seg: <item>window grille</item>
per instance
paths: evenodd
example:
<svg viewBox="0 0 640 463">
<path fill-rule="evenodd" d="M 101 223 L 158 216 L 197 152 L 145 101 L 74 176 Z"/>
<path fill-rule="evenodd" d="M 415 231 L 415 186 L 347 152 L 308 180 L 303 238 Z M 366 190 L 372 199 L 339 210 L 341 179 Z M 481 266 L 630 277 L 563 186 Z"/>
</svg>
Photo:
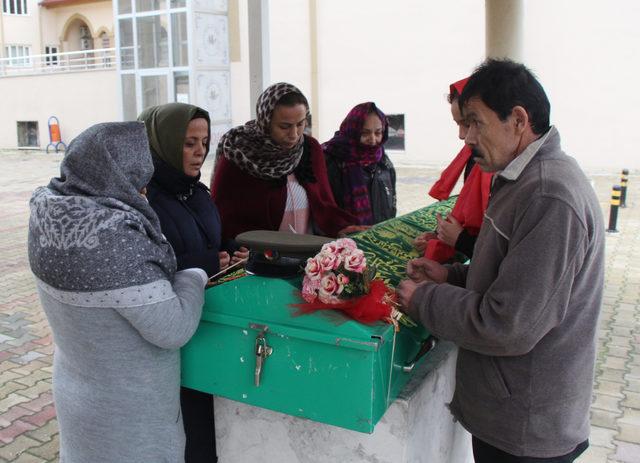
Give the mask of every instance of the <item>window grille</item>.
<svg viewBox="0 0 640 463">
<path fill-rule="evenodd" d="M 28 14 L 27 5 L 27 0 L 3 0 L 3 13 L 7 14 L 18 15 L 24 15 Z"/>
</svg>

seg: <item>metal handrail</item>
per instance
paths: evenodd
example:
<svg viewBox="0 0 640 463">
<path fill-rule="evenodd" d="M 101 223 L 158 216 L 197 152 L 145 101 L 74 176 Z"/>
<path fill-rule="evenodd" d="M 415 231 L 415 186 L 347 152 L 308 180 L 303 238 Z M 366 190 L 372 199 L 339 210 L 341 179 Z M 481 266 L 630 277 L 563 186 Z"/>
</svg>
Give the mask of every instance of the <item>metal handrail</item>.
<svg viewBox="0 0 640 463">
<path fill-rule="evenodd" d="M 115 48 L 101 48 L 97 49 L 67 52 L 33 55 L 18 57 L 0 58 L 0 77 L 4 77 L 22 75 L 34 75 L 54 73 L 112 69 L 116 67 L 116 55 Z"/>
</svg>

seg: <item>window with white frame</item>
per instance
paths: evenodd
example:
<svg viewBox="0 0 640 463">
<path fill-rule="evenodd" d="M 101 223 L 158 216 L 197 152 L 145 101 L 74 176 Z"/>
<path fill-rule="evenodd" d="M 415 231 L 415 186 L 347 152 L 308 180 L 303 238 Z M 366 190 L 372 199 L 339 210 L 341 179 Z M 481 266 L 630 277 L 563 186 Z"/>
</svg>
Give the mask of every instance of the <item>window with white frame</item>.
<svg viewBox="0 0 640 463">
<path fill-rule="evenodd" d="M 147 107 L 167 103 L 172 101 L 189 102 L 190 93 L 188 32 L 187 25 L 187 2 L 183 0 L 116 0 L 118 29 L 123 116 L 125 120 L 135 120 L 137 114 Z"/>
<path fill-rule="evenodd" d="M 27 9 L 27 0 L 2 0 L 3 6 L 3 13 L 7 14 L 24 15 L 28 14 Z"/>
<path fill-rule="evenodd" d="M 5 48 L 5 57 L 10 59 L 8 62 L 8 66 L 14 66 L 18 67 L 23 66 L 31 66 L 30 50 L 30 46 L 22 45 L 6 45 Z"/>
<path fill-rule="evenodd" d="M 59 57 L 58 55 L 59 49 L 57 45 L 53 45 L 49 46 L 45 46 L 45 63 L 47 66 L 58 65 L 59 63 Z"/>
</svg>

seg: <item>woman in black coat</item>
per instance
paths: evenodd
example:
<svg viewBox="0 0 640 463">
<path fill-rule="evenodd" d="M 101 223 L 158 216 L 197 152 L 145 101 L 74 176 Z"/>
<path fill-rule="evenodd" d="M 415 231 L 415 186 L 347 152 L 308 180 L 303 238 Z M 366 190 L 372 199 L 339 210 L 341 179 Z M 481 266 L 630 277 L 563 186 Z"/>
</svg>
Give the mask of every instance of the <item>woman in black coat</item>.
<svg viewBox="0 0 640 463">
<path fill-rule="evenodd" d="M 210 129 L 210 120 L 207 112 L 195 106 L 179 103 L 173 103 L 148 108 L 137 118 L 145 123 L 155 169 L 152 179 L 147 188 L 147 196 L 150 204 L 159 217 L 162 231 L 174 249 L 178 269 L 198 267 L 206 271 L 210 277 L 248 254 L 247 249 L 236 250 L 232 243 L 221 243 L 221 228 L 220 217 L 206 186 L 200 182 L 200 170 L 209 151 Z M 212 395 L 181 387 L 181 403 L 186 436 L 185 459 L 187 463 L 216 461 L 215 438 Z"/>
</svg>

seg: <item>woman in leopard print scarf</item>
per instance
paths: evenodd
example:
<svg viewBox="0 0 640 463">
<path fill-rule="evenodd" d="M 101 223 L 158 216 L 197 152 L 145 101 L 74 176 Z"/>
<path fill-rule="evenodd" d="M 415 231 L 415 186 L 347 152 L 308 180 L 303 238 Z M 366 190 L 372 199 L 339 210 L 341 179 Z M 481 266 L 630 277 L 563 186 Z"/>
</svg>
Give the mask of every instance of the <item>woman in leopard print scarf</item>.
<svg viewBox="0 0 640 463">
<path fill-rule="evenodd" d="M 212 197 L 220 213 L 223 239 L 233 239 L 240 233 L 250 230 L 275 230 L 335 236 L 346 227 L 356 223 L 356 218 L 337 206 L 330 188 L 322 149 L 316 139 L 303 133 L 309 116 L 309 105 L 303 94 L 293 85 L 286 83 L 277 83 L 267 88 L 258 99 L 255 119 L 226 133 L 220 140 L 216 155 L 216 163 L 211 185 Z"/>
<path fill-rule="evenodd" d="M 303 137 L 300 137 L 292 147 L 283 146 L 272 139 L 271 132 L 271 124 L 274 111 L 280 100 L 286 95 L 294 94 L 307 108 L 307 117 L 309 113 L 306 99 L 299 89 L 289 83 L 277 83 L 267 88 L 258 99 L 256 107 L 256 119 L 230 130 L 220 140 L 216 154 L 216 163 L 222 155 L 251 175 L 263 179 L 278 179 L 291 173 L 297 166 L 302 156 L 303 150 Z"/>
</svg>

